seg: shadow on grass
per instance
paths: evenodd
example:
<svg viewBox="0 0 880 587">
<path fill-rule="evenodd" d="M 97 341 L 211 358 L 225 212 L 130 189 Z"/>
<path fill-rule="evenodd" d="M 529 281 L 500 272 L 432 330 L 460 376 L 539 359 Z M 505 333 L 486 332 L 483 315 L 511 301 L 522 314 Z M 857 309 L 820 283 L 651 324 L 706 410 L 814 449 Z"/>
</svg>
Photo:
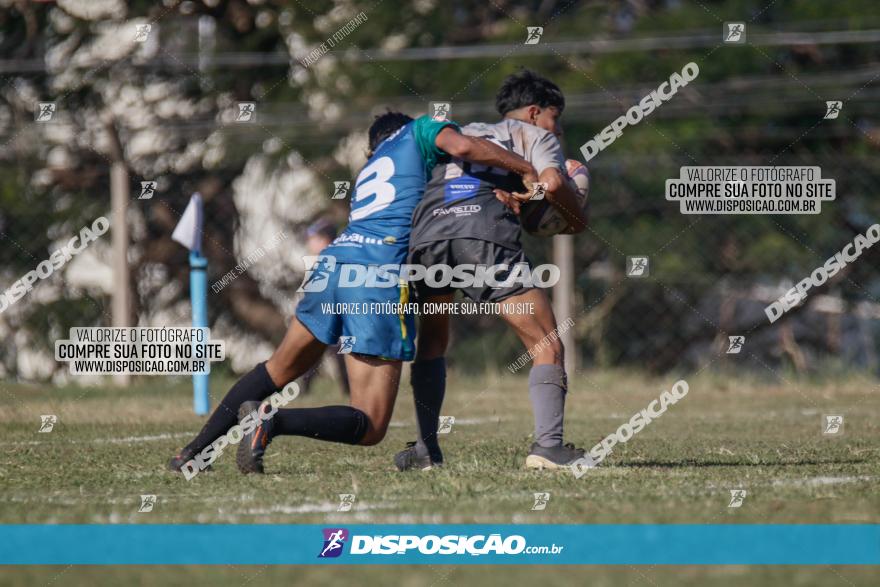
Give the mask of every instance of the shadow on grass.
<svg viewBox="0 0 880 587">
<path fill-rule="evenodd" d="M 787 467 L 796 467 L 812 465 L 855 464 L 868 463 L 868 459 L 845 458 L 847 459 L 815 459 L 791 461 L 767 461 L 751 462 L 689 459 L 674 461 L 655 460 L 620 462 L 616 462 L 611 466 L 616 467 L 639 468 L 672 468 L 695 467 L 699 468 L 718 467 L 764 467 L 768 466 Z"/>
</svg>

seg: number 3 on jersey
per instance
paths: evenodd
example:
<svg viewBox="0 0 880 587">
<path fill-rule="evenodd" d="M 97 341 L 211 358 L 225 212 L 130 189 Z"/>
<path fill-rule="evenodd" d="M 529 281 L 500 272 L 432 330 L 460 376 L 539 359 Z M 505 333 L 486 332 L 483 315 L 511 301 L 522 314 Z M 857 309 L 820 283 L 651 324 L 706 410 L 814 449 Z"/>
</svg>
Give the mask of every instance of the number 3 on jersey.
<svg viewBox="0 0 880 587">
<path fill-rule="evenodd" d="M 394 162 L 389 156 L 379 158 L 362 170 L 358 177 L 354 194 L 350 216 L 350 221 L 360 220 L 386 208 L 391 204 L 395 197 L 395 187 L 387 181 L 394 175 Z"/>
</svg>

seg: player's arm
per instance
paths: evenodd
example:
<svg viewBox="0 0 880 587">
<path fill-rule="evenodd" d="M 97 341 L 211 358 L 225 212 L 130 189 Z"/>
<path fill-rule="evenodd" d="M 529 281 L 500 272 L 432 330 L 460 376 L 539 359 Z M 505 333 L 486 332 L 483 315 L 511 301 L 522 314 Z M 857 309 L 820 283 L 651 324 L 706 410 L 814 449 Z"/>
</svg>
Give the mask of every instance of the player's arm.
<svg viewBox="0 0 880 587">
<path fill-rule="evenodd" d="M 464 135 L 453 127 L 447 126 L 438 133 L 435 140 L 435 146 L 454 158 L 489 167 L 503 168 L 522 176 L 524 181 L 533 182 L 539 180 L 536 171 L 532 164 L 518 155 L 486 139 Z"/>
<path fill-rule="evenodd" d="M 569 180 L 563 175 L 559 169 L 554 167 L 543 170 L 539 177 L 539 181 L 545 184 L 545 199 L 562 213 L 568 224 L 567 228 L 561 231 L 560 234 L 577 234 L 586 229 L 588 219 L 577 198 L 574 188 Z M 535 192 L 533 184 L 526 184 L 527 192 L 523 193 L 510 192 L 500 189 L 494 189 L 496 197 L 518 215 L 521 210 L 521 205 L 531 200 Z"/>
<path fill-rule="evenodd" d="M 569 226 L 561 233 L 566 234 L 576 234 L 585 230 L 587 226 L 587 216 L 579 202 L 574 188 L 568 179 L 558 167 L 552 167 L 542 171 L 539 177 L 539 181 L 546 184 L 546 192 L 545 197 L 550 204 L 557 208 L 567 221 Z"/>
<path fill-rule="evenodd" d="M 587 216 L 577 199 L 573 186 L 557 167 L 547 167 L 537 180 L 546 185 L 544 197 L 552 206 L 560 211 L 569 225 L 559 234 L 577 234 L 587 228 Z M 526 184 L 528 191 L 523 194 L 496 189 L 495 196 L 516 214 L 519 214 L 520 206 L 531 200 L 535 192 L 532 185 Z"/>
<path fill-rule="evenodd" d="M 575 188 L 569 180 L 565 171 L 565 160 L 559 140 L 550 132 L 544 132 L 532 145 L 529 151 L 529 158 L 540 172 L 539 181 L 545 184 L 545 199 L 562 213 L 569 226 L 561 233 L 568 234 L 576 234 L 586 229 L 587 217 L 577 198 Z M 524 194 L 509 193 L 502 190 L 496 190 L 496 197 L 510 207 L 515 213 L 519 214 L 521 204 L 530 200 L 534 192 L 531 185 L 525 182 L 524 183 L 529 192 Z"/>
</svg>

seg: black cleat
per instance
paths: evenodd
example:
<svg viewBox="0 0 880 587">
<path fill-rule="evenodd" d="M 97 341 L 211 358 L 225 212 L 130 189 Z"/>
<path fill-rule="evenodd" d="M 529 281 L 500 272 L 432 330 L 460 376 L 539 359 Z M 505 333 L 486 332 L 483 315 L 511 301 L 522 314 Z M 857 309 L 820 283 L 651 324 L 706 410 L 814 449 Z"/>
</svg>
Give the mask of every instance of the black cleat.
<svg viewBox="0 0 880 587">
<path fill-rule="evenodd" d="M 236 461 L 239 471 L 245 474 L 253 473 L 258 474 L 264 474 L 263 459 L 266 448 L 271 440 L 271 430 L 274 421 L 270 418 L 265 420 L 257 416 L 257 426 L 251 432 L 244 434 L 237 448 Z M 263 413 L 271 409 L 271 405 L 267 402 L 263 403 L 255 401 L 241 403 L 238 414 L 239 424 L 249 414 L 255 411 Z"/>
<path fill-rule="evenodd" d="M 429 470 L 443 465 L 443 457 L 438 447 L 437 451 L 439 454 L 432 458 L 429 453 L 426 447 L 415 442 L 408 442 L 407 446 L 404 450 L 397 453 L 394 457 L 394 463 L 399 471 L 416 470 Z"/>
<path fill-rule="evenodd" d="M 183 466 L 194 458 L 199 453 L 196 453 L 186 449 L 182 449 L 180 453 L 171 458 L 167 466 L 168 470 L 177 473 L 181 473 Z M 211 465 L 209 465 L 203 470 L 210 471 L 211 469 Z"/>
<path fill-rule="evenodd" d="M 542 447 L 534 442 L 531 448 L 530 452 L 526 459 L 525 464 L 526 468 L 544 470 L 557 470 L 570 468 L 575 462 L 584 457 L 585 453 L 585 449 L 577 448 L 571 443 L 558 445 L 553 447 Z"/>
</svg>

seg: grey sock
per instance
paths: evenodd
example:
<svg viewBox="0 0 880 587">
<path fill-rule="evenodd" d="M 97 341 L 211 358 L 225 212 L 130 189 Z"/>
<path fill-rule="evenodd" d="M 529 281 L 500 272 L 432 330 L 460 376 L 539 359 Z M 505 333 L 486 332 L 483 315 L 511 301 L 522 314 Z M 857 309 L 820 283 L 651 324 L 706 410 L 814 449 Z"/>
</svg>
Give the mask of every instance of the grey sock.
<svg viewBox="0 0 880 587">
<path fill-rule="evenodd" d="M 445 393 L 446 381 L 446 364 L 444 356 L 433 359 L 413 362 L 411 366 L 411 382 L 415 404 L 419 433 L 417 444 L 420 448 L 425 449 L 434 461 L 441 462 L 442 456 L 437 437 L 438 422 Z"/>
<path fill-rule="evenodd" d="M 565 396 L 567 389 L 567 383 L 565 371 L 562 367 L 555 365 L 536 365 L 531 368 L 529 379 L 529 394 L 533 409 L 535 424 L 535 442 L 542 447 L 551 447 L 561 445 L 563 438 L 563 427 Z"/>
</svg>

